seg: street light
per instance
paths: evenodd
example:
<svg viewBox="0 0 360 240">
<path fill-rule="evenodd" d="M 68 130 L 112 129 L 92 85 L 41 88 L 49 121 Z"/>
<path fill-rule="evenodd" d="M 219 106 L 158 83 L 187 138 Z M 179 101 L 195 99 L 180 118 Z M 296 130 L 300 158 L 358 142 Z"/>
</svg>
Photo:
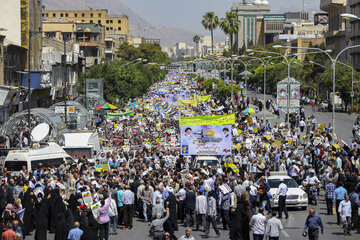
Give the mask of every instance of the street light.
<svg viewBox="0 0 360 240">
<path fill-rule="evenodd" d="M 341 16 L 341 17 L 345 19 L 349 19 L 347 20 L 352 19 L 360 19 L 359 17 L 353 14 L 348 13 L 344 13 L 339 15 Z"/>
<path fill-rule="evenodd" d="M 278 55 L 278 58 L 282 58 L 281 57 L 286 61 L 286 65 L 288 66 L 288 73 L 287 90 L 288 94 L 287 95 L 287 123 L 288 127 L 290 127 L 289 124 L 290 106 L 290 91 L 289 93 L 290 87 L 290 74 L 291 64 L 296 57 L 300 55 L 304 55 L 311 54 L 319 53 L 323 52 L 321 51 L 306 53 L 295 54 L 294 57 L 291 58 L 289 62 L 288 58 L 284 55 L 282 54 L 277 52 L 261 51 L 249 49 L 248 49 L 245 51 L 256 53 L 256 52 L 261 53 Z M 285 46 L 279 45 L 274 45 L 273 48 L 282 48 Z"/>
<path fill-rule="evenodd" d="M 332 107 L 333 105 L 332 112 L 332 120 L 333 132 L 336 137 L 335 126 L 335 116 L 334 99 L 335 93 L 336 67 L 336 63 L 341 54 L 346 51 L 353 48 L 356 48 L 360 47 L 360 45 L 355 45 L 344 48 L 343 50 L 339 52 L 337 56 L 335 58 L 331 57 L 330 52 L 331 54 L 332 50 L 324 50 L 319 48 L 305 47 L 293 47 L 287 46 L 285 47 L 280 45 L 276 45 L 274 46 L 279 46 L 282 48 L 298 49 L 315 50 L 319 51 L 326 54 L 328 56 L 332 63 L 332 76 L 333 86 L 333 90 Z M 347 16 L 351 16 L 349 13 Z"/>
</svg>

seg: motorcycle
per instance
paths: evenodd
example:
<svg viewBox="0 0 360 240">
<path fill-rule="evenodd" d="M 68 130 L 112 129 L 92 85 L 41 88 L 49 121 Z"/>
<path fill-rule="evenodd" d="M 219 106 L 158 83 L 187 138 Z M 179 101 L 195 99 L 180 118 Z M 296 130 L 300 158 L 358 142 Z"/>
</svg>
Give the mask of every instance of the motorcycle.
<svg viewBox="0 0 360 240">
<path fill-rule="evenodd" d="M 315 185 L 310 185 L 307 180 L 304 180 L 302 183 L 302 188 L 306 193 L 308 196 L 308 204 L 312 204 L 314 201 L 314 205 L 317 206 L 317 186 Z"/>
</svg>

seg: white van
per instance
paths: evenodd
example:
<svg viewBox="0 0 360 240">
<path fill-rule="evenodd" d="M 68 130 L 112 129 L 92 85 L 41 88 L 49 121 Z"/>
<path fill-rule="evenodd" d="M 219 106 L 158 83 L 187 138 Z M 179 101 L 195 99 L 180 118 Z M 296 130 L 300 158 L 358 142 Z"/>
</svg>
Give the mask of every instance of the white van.
<svg viewBox="0 0 360 240">
<path fill-rule="evenodd" d="M 48 146 L 44 147 L 34 147 L 26 149 L 20 150 L 14 150 L 10 151 L 5 159 L 4 165 L 9 172 L 16 174 L 20 172 L 24 165 L 28 171 L 32 171 L 38 168 L 41 163 L 45 167 L 52 167 L 50 166 L 58 167 L 66 161 L 69 165 L 74 163 L 74 159 L 65 152 L 58 144 L 49 141 Z"/>
<path fill-rule="evenodd" d="M 101 151 L 101 147 L 99 137 L 97 131 L 80 130 L 71 132 L 64 133 L 64 140 L 65 138 L 63 149 L 71 156 L 75 159 L 80 159 L 85 155 L 89 162 L 93 162 L 100 157 Z"/>
<path fill-rule="evenodd" d="M 196 167 L 199 162 L 201 168 L 202 167 L 205 165 L 209 166 L 216 169 L 220 167 L 221 164 L 219 159 L 215 156 L 196 156 L 194 160 L 194 167 Z"/>
</svg>

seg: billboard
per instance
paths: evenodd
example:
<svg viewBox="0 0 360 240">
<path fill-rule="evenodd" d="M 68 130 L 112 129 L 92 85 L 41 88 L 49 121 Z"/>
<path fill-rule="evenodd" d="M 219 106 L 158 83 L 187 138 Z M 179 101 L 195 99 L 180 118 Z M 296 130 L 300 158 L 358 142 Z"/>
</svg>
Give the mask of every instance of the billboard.
<svg viewBox="0 0 360 240">
<path fill-rule="evenodd" d="M 290 84 L 290 108 L 299 108 L 300 106 L 300 84 L 296 84 L 292 83 L 294 84 Z"/>
<path fill-rule="evenodd" d="M 290 85 L 289 83 L 290 89 L 290 95 L 289 93 L 290 100 L 289 98 L 290 104 L 290 108 L 296 108 L 300 107 L 300 84 L 298 83 L 291 83 Z M 279 83 L 277 85 L 277 102 L 279 107 L 282 108 L 287 108 L 288 92 L 288 86 L 287 84 Z"/>
<path fill-rule="evenodd" d="M 279 108 L 286 108 L 287 106 L 287 92 L 288 92 L 287 88 L 287 84 L 277 84 L 277 103 Z"/>
<path fill-rule="evenodd" d="M 181 154 L 184 155 L 231 155 L 232 140 L 231 129 L 231 125 L 181 125 Z"/>
</svg>

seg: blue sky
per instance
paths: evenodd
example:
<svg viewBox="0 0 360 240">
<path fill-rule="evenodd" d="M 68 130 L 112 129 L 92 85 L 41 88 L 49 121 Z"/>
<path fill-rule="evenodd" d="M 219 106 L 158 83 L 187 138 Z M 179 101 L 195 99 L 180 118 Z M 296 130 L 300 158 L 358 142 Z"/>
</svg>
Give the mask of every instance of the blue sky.
<svg viewBox="0 0 360 240">
<path fill-rule="evenodd" d="M 208 11 L 214 11 L 219 17 L 223 17 L 225 12 L 230 10 L 233 0 L 119 0 L 129 7 L 140 16 L 152 24 L 167 25 L 167 26 L 176 27 L 200 33 L 205 33 L 206 31 L 202 27 L 200 23 L 203 14 Z M 302 4 L 303 0 L 268 0 L 271 6 L 273 13 L 282 13 L 289 10 L 294 11 L 302 11 Z M 320 0 L 305 0 L 306 5 L 305 10 L 310 12 L 315 11 L 319 11 Z M 252 2 L 254 0 L 248 0 L 248 2 Z"/>
</svg>

